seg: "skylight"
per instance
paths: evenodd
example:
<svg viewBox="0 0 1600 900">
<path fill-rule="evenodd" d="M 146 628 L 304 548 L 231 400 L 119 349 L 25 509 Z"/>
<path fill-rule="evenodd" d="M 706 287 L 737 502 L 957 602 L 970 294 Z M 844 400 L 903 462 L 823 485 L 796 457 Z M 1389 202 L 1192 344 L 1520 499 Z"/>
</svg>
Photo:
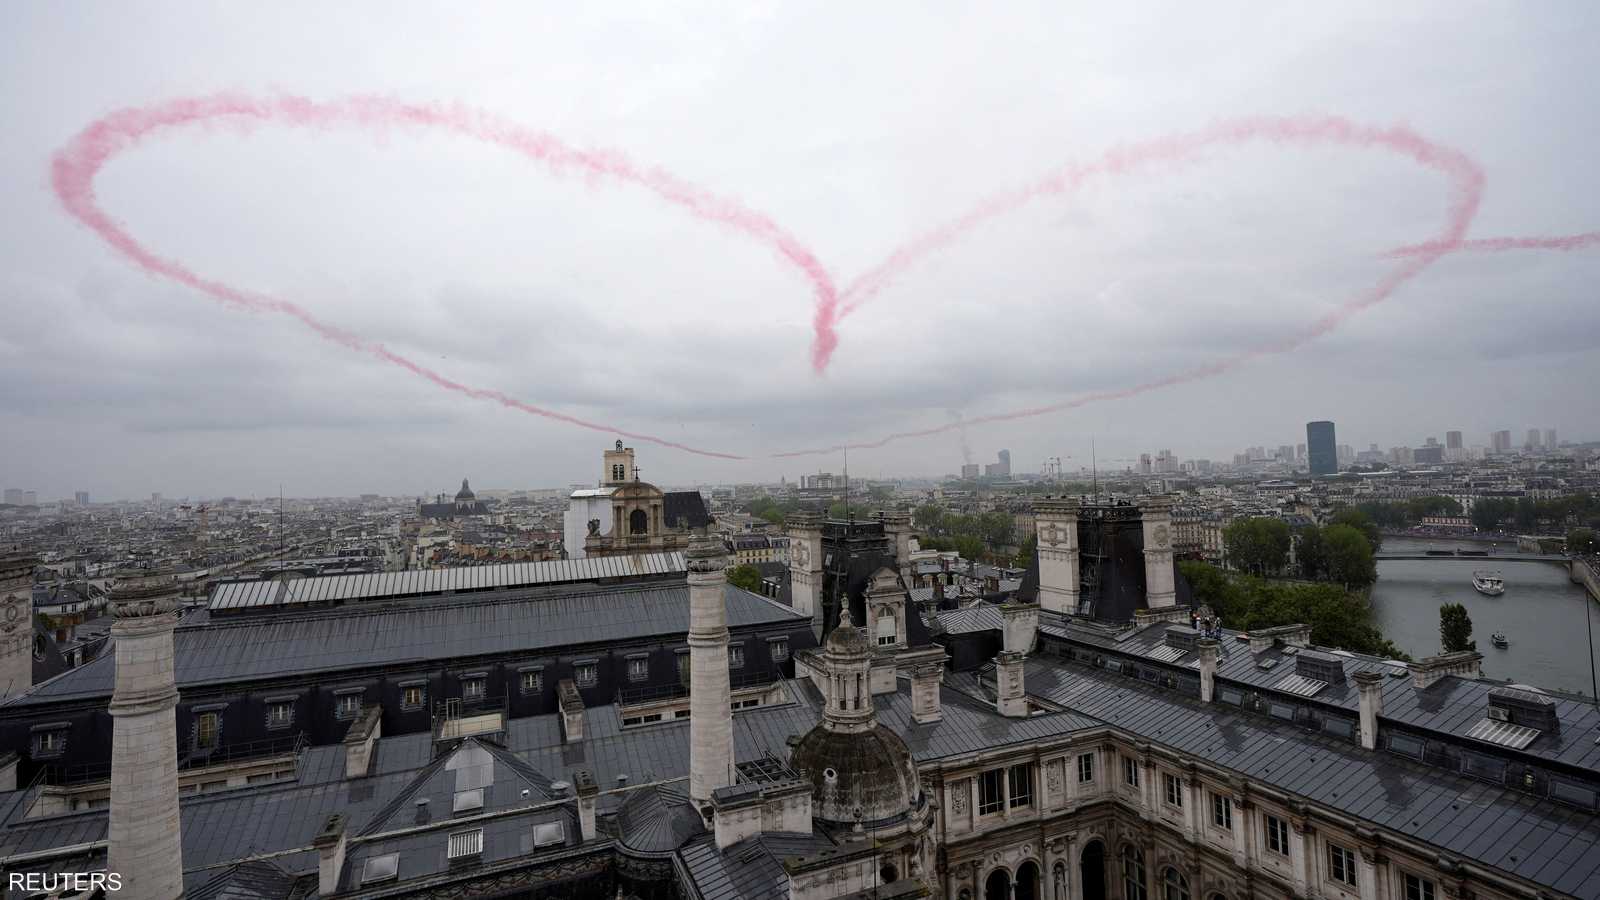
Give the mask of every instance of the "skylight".
<svg viewBox="0 0 1600 900">
<path fill-rule="evenodd" d="M 389 853 L 383 855 L 372 857 L 365 861 L 361 878 L 361 885 L 364 885 L 397 878 L 399 853 Z"/>
</svg>

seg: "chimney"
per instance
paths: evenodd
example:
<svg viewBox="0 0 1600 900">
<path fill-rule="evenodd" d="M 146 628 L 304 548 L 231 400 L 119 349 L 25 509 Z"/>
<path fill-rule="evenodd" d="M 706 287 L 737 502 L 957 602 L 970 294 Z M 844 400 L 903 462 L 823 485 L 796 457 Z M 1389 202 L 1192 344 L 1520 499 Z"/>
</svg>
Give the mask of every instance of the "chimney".
<svg viewBox="0 0 1600 900">
<path fill-rule="evenodd" d="M 175 683 L 173 641 L 179 588 L 175 576 L 167 571 L 144 569 L 119 573 L 111 594 L 115 664 L 113 695 L 108 710 L 113 720 L 111 788 L 107 837 L 108 871 L 121 873 L 125 889 L 138 897 L 165 900 L 180 897 L 184 891 L 178 792 L 175 708 L 179 698 Z"/>
<path fill-rule="evenodd" d="M 1153 610 L 1173 607 L 1176 603 L 1174 561 L 1171 537 L 1171 498 L 1166 496 L 1149 497 L 1140 503 L 1143 535 L 1146 582 L 1146 608 Z"/>
<path fill-rule="evenodd" d="M 945 599 L 944 582 L 936 576 L 932 580 L 933 594 L 933 601 L 936 607 L 941 607 Z"/>
<path fill-rule="evenodd" d="M 1369 750 L 1376 749 L 1379 718 L 1383 711 L 1382 682 L 1384 677 L 1381 673 L 1373 671 L 1360 671 L 1352 674 L 1359 693 L 1360 741 L 1363 748 Z"/>
<path fill-rule="evenodd" d="M 13 630 L 0 636 L 0 699 L 26 693 L 33 685 L 33 616 L 32 601 L 33 575 L 37 560 L 32 554 L 19 551 L 9 551 L 0 556 L 0 621 L 14 623 Z"/>
<path fill-rule="evenodd" d="M 708 807 L 715 789 L 733 784 L 733 745 L 725 590 L 726 580 L 726 557 L 723 543 L 700 532 L 693 537 L 685 554 L 688 571 L 690 615 L 688 642 L 690 649 L 690 798 L 698 810 Z"/>
<path fill-rule="evenodd" d="M 1475 651 L 1458 651 L 1425 658 L 1419 661 L 1406 663 L 1416 689 L 1425 689 L 1445 677 L 1451 675 L 1467 678 L 1480 678 L 1482 654 Z"/>
<path fill-rule="evenodd" d="M 1208 703 L 1212 701 L 1214 696 L 1214 685 L 1220 645 L 1217 640 L 1210 638 L 1199 638 L 1196 643 L 1198 657 L 1200 680 L 1200 698 L 1202 702 Z"/>
<path fill-rule="evenodd" d="M 822 527 L 821 519 L 813 513 L 796 513 L 786 519 L 786 531 L 790 539 L 789 567 L 790 571 L 791 605 L 795 611 L 812 617 L 813 634 L 820 640 L 822 633 L 822 595 L 824 576 L 823 572 Z"/>
<path fill-rule="evenodd" d="M 346 763 L 346 778 L 354 778 L 364 777 L 368 774 L 375 742 L 381 735 L 382 705 L 375 705 L 365 708 L 360 717 L 352 722 L 344 740 Z"/>
<path fill-rule="evenodd" d="M 599 788 L 589 770 L 577 770 L 574 774 L 574 784 L 577 801 L 581 840 L 585 842 L 593 840 L 597 837 L 596 819 L 597 803 Z"/>
<path fill-rule="evenodd" d="M 919 664 L 911 668 L 912 719 L 919 724 L 928 724 L 940 721 L 942 717 L 940 690 L 944 668 L 943 661 Z"/>
<path fill-rule="evenodd" d="M 1000 605 L 1003 624 L 1003 647 L 1005 651 L 1025 656 L 1033 651 L 1037 639 L 1039 608 L 1037 604 L 1021 602 L 1008 602 Z"/>
<path fill-rule="evenodd" d="M 910 544 L 913 534 L 910 515 L 901 512 L 885 510 L 877 513 L 876 518 L 882 522 L 885 533 L 890 537 L 894 555 L 895 568 L 908 589 L 913 585 Z"/>
<path fill-rule="evenodd" d="M 558 703 L 560 711 L 565 743 L 576 743 L 582 741 L 584 732 L 585 704 L 572 678 L 564 678 L 558 682 Z"/>
<path fill-rule="evenodd" d="M 1079 608 L 1080 588 L 1078 527 L 1079 501 L 1075 499 L 1044 499 L 1034 504 L 1039 566 L 1039 586 L 1038 603 L 1044 609 L 1067 615 L 1077 614 Z"/>
<path fill-rule="evenodd" d="M 1009 651 L 1003 651 L 996 656 L 996 679 L 997 709 L 1000 714 L 1009 717 L 1026 717 L 1029 710 L 1024 688 L 1024 655 Z"/>
<path fill-rule="evenodd" d="M 327 898 L 337 893 L 339 881 L 344 867 L 347 846 L 346 833 L 346 820 L 344 814 L 332 814 L 326 821 L 322 829 L 313 839 L 313 847 L 317 850 L 319 859 L 318 878 L 318 893 Z"/>
</svg>

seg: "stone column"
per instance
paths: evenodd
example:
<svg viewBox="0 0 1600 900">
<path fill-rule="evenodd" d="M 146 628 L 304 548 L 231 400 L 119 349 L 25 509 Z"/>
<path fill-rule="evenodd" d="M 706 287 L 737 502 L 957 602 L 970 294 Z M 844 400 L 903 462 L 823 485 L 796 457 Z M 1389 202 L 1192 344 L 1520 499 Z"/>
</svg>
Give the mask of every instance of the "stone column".
<svg viewBox="0 0 1600 900">
<path fill-rule="evenodd" d="M 1360 739 L 1363 749 L 1375 750 L 1378 731 L 1378 721 L 1383 709 L 1382 688 L 1383 677 L 1379 672 L 1361 671 L 1353 674 L 1352 678 L 1356 683 L 1359 694 Z"/>
<path fill-rule="evenodd" d="M 996 676 L 997 710 L 1001 715 L 1009 717 L 1027 717 L 1028 707 L 1024 686 L 1024 657 L 1019 653 L 1003 651 L 996 656 Z"/>
<path fill-rule="evenodd" d="M 1039 563 L 1039 605 L 1044 609 L 1065 614 L 1076 614 L 1079 608 L 1080 584 L 1078 521 L 1079 500 L 1073 498 L 1037 501 L 1034 506 Z"/>
<path fill-rule="evenodd" d="M 1312 890 L 1314 884 L 1312 862 L 1310 852 L 1314 842 L 1312 837 L 1314 830 L 1301 816 L 1291 816 L 1291 831 L 1293 835 L 1293 869 L 1297 896 L 1308 897 L 1316 895 Z"/>
<path fill-rule="evenodd" d="M 729 634 L 726 624 L 725 573 L 726 555 L 722 541 L 701 532 L 694 535 L 686 552 L 689 588 L 690 620 L 688 639 L 690 650 L 690 799 L 701 809 L 708 807 L 713 790 L 733 784 L 733 748 L 728 644 Z"/>
<path fill-rule="evenodd" d="M 1140 503 L 1143 534 L 1146 581 L 1146 607 L 1152 610 L 1173 607 L 1176 603 L 1174 565 L 1171 535 L 1171 499 L 1163 496 L 1147 498 Z"/>
<path fill-rule="evenodd" d="M 0 699 L 19 695 L 31 689 L 33 673 L 33 646 L 32 593 L 33 575 L 37 560 L 33 555 L 20 551 L 8 551 L 0 555 Z"/>
<path fill-rule="evenodd" d="M 1378 900 L 1377 867 L 1378 854 L 1375 848 L 1368 846 L 1360 846 L 1358 853 L 1359 860 L 1358 871 L 1358 889 L 1361 900 Z"/>
<path fill-rule="evenodd" d="M 170 900 L 183 894 L 181 833 L 179 815 L 175 710 L 178 700 L 174 671 L 173 633 L 176 623 L 177 580 L 170 574 L 154 571 L 138 571 L 120 575 L 111 594 L 114 622 L 111 633 L 115 646 L 115 682 L 109 712 L 113 719 L 112 771 L 108 836 L 108 870 L 119 873 L 129 894 L 154 900 Z"/>
</svg>

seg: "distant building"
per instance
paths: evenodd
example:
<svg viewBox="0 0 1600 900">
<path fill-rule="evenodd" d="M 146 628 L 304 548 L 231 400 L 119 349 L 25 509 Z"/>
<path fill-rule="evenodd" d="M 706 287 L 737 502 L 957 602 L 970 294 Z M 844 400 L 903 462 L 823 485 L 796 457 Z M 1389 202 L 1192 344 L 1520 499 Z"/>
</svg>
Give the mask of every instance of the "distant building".
<svg viewBox="0 0 1600 900">
<path fill-rule="evenodd" d="M 22 505 L 27 506 L 38 506 L 37 491 L 28 490 L 23 492 L 23 496 Z"/>
<path fill-rule="evenodd" d="M 1503 454 L 1511 452 L 1511 432 L 1508 430 L 1501 430 L 1492 433 L 1490 442 L 1491 446 L 1491 452 L 1498 454 Z"/>
<path fill-rule="evenodd" d="M 563 521 L 563 546 L 569 559 L 662 552 L 686 548 L 693 529 L 708 527 L 712 520 L 702 495 L 697 491 L 664 492 L 654 485 L 640 480 L 632 448 L 626 448 L 619 439 L 614 448 L 604 451 L 603 478 L 598 488 L 573 490 Z"/>
<path fill-rule="evenodd" d="M 1307 424 L 1308 463 L 1311 475 L 1315 476 L 1336 474 L 1338 470 L 1338 458 L 1334 423 L 1330 421 L 1315 421 Z"/>
<path fill-rule="evenodd" d="M 452 501 L 446 501 L 443 494 L 438 495 L 434 503 L 419 503 L 418 510 L 421 517 L 427 519 L 451 519 L 487 515 L 490 511 L 485 504 L 477 499 L 468 484 L 468 480 L 464 478 L 460 489 Z"/>
<path fill-rule="evenodd" d="M 808 490 L 830 490 L 844 486 L 842 478 L 832 473 L 819 472 L 813 475 L 803 475 L 801 479 L 801 488 Z"/>
<path fill-rule="evenodd" d="M 1463 449 L 1463 440 L 1461 431 L 1446 431 L 1446 445 L 1447 449 Z"/>
<path fill-rule="evenodd" d="M 978 478 L 980 473 L 980 468 L 978 464 L 964 464 L 961 468 L 961 477 L 968 480 Z"/>
<path fill-rule="evenodd" d="M 7 488 L 4 492 L 4 502 L 9 505 L 18 506 L 23 505 L 23 497 L 24 493 L 21 489 L 11 488 Z"/>
<path fill-rule="evenodd" d="M 85 491 L 77 491 L 75 494 L 75 501 L 78 506 L 86 506 L 90 504 L 90 494 Z"/>
<path fill-rule="evenodd" d="M 1544 430 L 1544 448 L 1548 451 L 1552 451 L 1558 448 L 1556 429 L 1550 428 Z"/>
<path fill-rule="evenodd" d="M 1418 448 L 1412 451 L 1412 460 L 1418 464 L 1438 464 L 1443 462 L 1445 449 L 1434 443 L 1422 448 Z"/>
<path fill-rule="evenodd" d="M 1010 450 L 1001 449 L 997 456 L 999 462 L 985 466 L 985 474 L 992 477 L 1009 478 L 1011 474 Z"/>
<path fill-rule="evenodd" d="M 1527 432 L 1527 437 L 1525 442 L 1524 449 L 1530 451 L 1534 451 L 1542 449 L 1543 445 L 1541 433 L 1538 428 L 1530 428 Z"/>
</svg>

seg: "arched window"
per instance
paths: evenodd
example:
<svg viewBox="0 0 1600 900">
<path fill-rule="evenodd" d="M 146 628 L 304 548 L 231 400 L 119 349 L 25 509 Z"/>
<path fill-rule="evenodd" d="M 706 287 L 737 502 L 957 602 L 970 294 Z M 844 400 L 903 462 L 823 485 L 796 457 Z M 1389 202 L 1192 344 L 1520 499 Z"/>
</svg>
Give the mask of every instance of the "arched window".
<svg viewBox="0 0 1600 900">
<path fill-rule="evenodd" d="M 612 466 L 612 480 L 620 482 L 624 480 L 625 474 L 625 469 L 623 465 L 618 464 Z"/>
<path fill-rule="evenodd" d="M 644 510 L 636 509 L 630 514 L 629 519 L 630 534 L 635 535 L 643 535 L 648 533 L 649 525 L 648 526 L 649 519 L 648 515 Z"/>
<path fill-rule="evenodd" d="M 895 616 L 888 612 L 879 612 L 876 622 L 877 645 L 882 646 L 893 646 L 897 641 L 897 621 Z"/>
<path fill-rule="evenodd" d="M 1130 844 L 1122 849 L 1121 855 L 1124 884 L 1124 900 L 1148 900 L 1145 875 L 1145 868 L 1142 853 L 1138 848 Z"/>
<path fill-rule="evenodd" d="M 1186 878 L 1175 868 L 1168 866 L 1163 873 L 1163 900 L 1189 900 L 1190 895 Z"/>
</svg>

